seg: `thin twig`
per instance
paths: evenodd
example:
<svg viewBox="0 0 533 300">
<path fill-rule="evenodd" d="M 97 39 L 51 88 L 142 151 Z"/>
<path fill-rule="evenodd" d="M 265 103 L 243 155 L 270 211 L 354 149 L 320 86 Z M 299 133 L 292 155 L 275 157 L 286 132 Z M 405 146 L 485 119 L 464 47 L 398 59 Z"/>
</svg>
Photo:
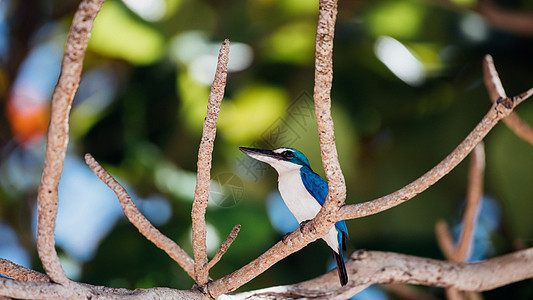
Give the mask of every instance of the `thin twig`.
<svg viewBox="0 0 533 300">
<path fill-rule="evenodd" d="M 8 260 L 0 258 L 0 274 L 22 281 L 50 282 L 50 278 L 46 275 L 41 273 L 24 267 L 14 263 Z"/>
<path fill-rule="evenodd" d="M 117 196 L 121 206 L 127 218 L 139 231 L 144 236 L 158 247 L 164 251 L 184 269 L 191 278 L 194 278 L 194 263 L 187 253 L 173 241 L 164 235 L 147 220 L 140 212 L 125 189 L 89 154 L 85 154 L 85 159 L 86 163 L 90 167 L 100 180 L 104 182 Z"/>
<path fill-rule="evenodd" d="M 235 226 L 227 237 L 223 242 L 215 254 L 215 255 L 212 259 L 205 267 L 209 271 L 221 258 L 224 255 L 231 245 L 236 238 L 241 228 L 241 224 L 239 224 Z"/>
<path fill-rule="evenodd" d="M 68 135 L 69 127 L 68 122 L 71 105 L 81 79 L 84 55 L 89 39 L 94 20 L 104 1 L 100 0 L 83 0 L 80 5 L 75 15 L 65 47 L 60 76 L 52 97 L 50 124 L 49 126 L 43 174 L 38 192 L 38 209 L 37 248 L 40 259 L 46 272 L 54 282 L 65 284 L 69 282 L 63 270 L 55 249 L 55 240 L 54 233 L 58 202 L 58 186 L 63 167 L 69 137 Z"/>
<path fill-rule="evenodd" d="M 516 106 L 530 96 L 533 89 L 512 98 L 500 98 L 497 102 L 493 104 L 489 111 L 479 123 L 461 143 L 441 162 L 426 173 L 411 183 L 400 189 L 390 194 L 371 201 L 341 207 L 339 219 L 354 219 L 378 213 L 396 206 L 411 199 L 428 188 L 448 173 L 460 163 L 499 121 L 509 115 Z"/>
<path fill-rule="evenodd" d="M 229 41 L 227 38 L 223 43 L 219 53 L 217 67 L 210 93 L 208 101 L 206 117 L 204 121 L 202 138 L 200 142 L 197 165 L 197 178 L 194 199 L 191 212 L 192 224 L 192 241 L 193 245 L 195 281 L 200 286 L 205 286 L 209 279 L 208 270 L 205 268 L 208 262 L 206 250 L 206 228 L 205 215 L 209 196 L 210 174 L 212 159 L 212 155 L 216 133 L 216 125 L 220 110 L 220 105 L 224 95 L 224 91 L 226 83 L 229 48 Z"/>
<path fill-rule="evenodd" d="M 494 103 L 501 98 L 505 98 L 506 94 L 499 77 L 494 65 L 493 59 L 490 55 L 486 55 L 483 62 L 483 71 L 485 84 L 489 93 L 491 101 Z M 510 115 L 503 119 L 503 122 L 519 137 L 533 146 L 533 128 L 525 122 L 513 111 Z"/>
</svg>

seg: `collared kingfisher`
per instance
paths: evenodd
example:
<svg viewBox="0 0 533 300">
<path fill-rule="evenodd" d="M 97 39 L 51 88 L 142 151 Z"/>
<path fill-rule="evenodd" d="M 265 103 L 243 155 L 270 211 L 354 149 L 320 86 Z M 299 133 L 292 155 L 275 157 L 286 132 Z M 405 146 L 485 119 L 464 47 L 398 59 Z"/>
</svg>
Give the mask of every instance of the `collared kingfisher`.
<svg viewBox="0 0 533 300">
<path fill-rule="evenodd" d="M 242 147 L 238 147 L 242 152 L 255 159 L 269 164 L 279 173 L 278 184 L 278 189 L 285 203 L 300 224 L 303 222 L 313 219 L 319 211 L 324 203 L 328 193 L 328 185 L 318 174 L 314 173 L 308 160 L 302 152 L 292 148 L 280 148 L 273 150 L 266 150 Z M 346 249 L 346 239 L 348 235 L 347 229 L 345 221 L 338 221 L 322 239 L 332 248 L 337 267 L 340 282 L 342 286 L 347 284 L 348 279 L 342 251 Z"/>
</svg>

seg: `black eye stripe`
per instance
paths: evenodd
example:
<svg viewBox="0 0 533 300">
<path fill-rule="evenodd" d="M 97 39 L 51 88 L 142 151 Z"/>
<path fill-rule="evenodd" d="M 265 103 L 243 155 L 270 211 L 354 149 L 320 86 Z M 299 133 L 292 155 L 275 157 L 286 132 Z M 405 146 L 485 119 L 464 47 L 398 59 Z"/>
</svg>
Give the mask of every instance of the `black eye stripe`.
<svg viewBox="0 0 533 300">
<path fill-rule="evenodd" d="M 290 151 L 284 151 L 282 154 L 282 156 L 288 159 L 290 159 L 294 158 L 294 154 Z"/>
</svg>

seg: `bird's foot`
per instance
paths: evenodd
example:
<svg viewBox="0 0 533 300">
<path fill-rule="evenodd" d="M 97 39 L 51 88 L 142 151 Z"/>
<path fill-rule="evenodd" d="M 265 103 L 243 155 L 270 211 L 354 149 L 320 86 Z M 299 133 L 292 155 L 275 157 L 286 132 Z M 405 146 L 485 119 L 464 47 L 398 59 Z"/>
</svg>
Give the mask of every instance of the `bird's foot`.
<svg viewBox="0 0 533 300">
<path fill-rule="evenodd" d="M 304 233 L 303 229 L 305 225 L 311 221 L 312 220 L 305 220 L 301 222 L 300 225 L 299 229 L 301 233 Z"/>
<path fill-rule="evenodd" d="M 283 235 L 281 239 L 283 243 L 286 243 L 286 239 L 287 239 L 291 232 L 286 233 L 284 236 Z"/>
</svg>

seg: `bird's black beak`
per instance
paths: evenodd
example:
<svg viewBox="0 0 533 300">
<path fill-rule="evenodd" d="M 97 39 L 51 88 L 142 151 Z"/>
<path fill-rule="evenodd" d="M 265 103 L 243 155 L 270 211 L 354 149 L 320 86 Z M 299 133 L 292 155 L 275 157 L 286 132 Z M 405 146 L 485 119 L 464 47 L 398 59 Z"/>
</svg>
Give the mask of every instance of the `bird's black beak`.
<svg viewBox="0 0 533 300">
<path fill-rule="evenodd" d="M 243 147 L 239 147 L 239 150 L 248 155 L 254 154 L 258 155 L 269 156 L 276 156 L 276 153 L 275 153 L 271 150 L 258 149 L 254 148 Z"/>
<path fill-rule="evenodd" d="M 239 150 L 251 157 L 258 160 L 266 162 L 271 162 L 273 158 L 275 160 L 279 160 L 281 159 L 280 154 L 276 153 L 271 150 L 267 150 L 261 149 L 242 147 L 239 147 Z"/>
</svg>

